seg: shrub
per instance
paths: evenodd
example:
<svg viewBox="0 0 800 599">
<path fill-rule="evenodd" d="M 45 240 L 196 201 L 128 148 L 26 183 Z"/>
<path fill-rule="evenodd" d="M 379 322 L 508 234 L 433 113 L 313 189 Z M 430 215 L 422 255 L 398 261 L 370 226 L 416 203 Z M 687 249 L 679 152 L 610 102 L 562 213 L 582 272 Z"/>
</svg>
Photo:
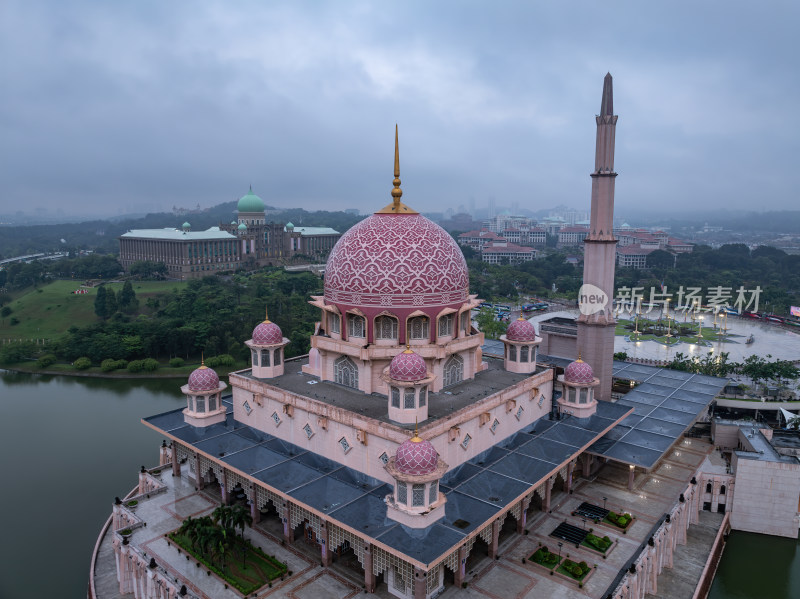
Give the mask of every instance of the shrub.
<svg viewBox="0 0 800 599">
<path fill-rule="evenodd" d="M 177 368 L 182 367 L 184 364 L 184 359 L 179 357 L 175 357 L 171 359 L 170 359 L 169 363 L 170 367 Z"/>
<path fill-rule="evenodd" d="M 147 358 L 142 361 L 144 371 L 152 372 L 158 369 L 160 365 L 158 361 L 152 358 Z"/>
<path fill-rule="evenodd" d="M 219 357 L 213 356 L 212 357 L 206 358 L 204 361 L 205 365 L 210 368 L 215 368 L 220 366 L 220 361 Z"/>
<path fill-rule="evenodd" d="M 37 366 L 40 368 L 45 368 L 53 364 L 57 361 L 55 355 L 51 354 L 46 354 L 42 356 L 37 360 Z"/>
<path fill-rule="evenodd" d="M 134 360 L 129 362 L 127 366 L 127 370 L 132 373 L 137 373 L 142 371 L 144 367 L 142 360 Z"/>
<path fill-rule="evenodd" d="M 110 359 L 106 359 L 101 362 L 100 368 L 104 372 L 109 372 L 114 370 L 118 368 L 116 360 Z"/>
<path fill-rule="evenodd" d="M 80 370 L 84 370 L 90 368 L 92 364 L 90 359 L 87 357 L 80 357 L 74 361 L 73 365 L 76 369 Z"/>
<path fill-rule="evenodd" d="M 236 362 L 234 357 L 229 354 L 223 354 L 218 357 L 220 366 L 234 366 Z"/>
</svg>

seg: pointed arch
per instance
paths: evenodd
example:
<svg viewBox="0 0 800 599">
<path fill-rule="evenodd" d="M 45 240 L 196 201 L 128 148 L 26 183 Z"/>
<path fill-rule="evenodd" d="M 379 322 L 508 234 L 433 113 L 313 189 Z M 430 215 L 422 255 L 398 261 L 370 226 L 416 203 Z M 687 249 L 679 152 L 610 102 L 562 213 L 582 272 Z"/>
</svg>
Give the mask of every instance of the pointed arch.
<svg viewBox="0 0 800 599">
<path fill-rule="evenodd" d="M 462 381 L 464 376 L 464 359 L 458 354 L 453 354 L 445 361 L 443 369 L 443 386 L 446 387 L 453 385 Z"/>
<path fill-rule="evenodd" d="M 350 357 L 346 356 L 342 356 L 334 361 L 334 378 L 335 382 L 351 388 L 358 389 L 359 377 L 358 367 Z"/>
</svg>

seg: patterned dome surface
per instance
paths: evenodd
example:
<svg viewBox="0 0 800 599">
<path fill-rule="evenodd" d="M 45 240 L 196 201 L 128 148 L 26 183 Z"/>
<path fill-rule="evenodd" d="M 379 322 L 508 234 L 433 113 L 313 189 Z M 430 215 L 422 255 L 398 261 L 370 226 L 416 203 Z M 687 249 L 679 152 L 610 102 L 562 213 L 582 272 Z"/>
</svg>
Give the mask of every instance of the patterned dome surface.
<svg viewBox="0 0 800 599">
<path fill-rule="evenodd" d="M 535 341 L 536 337 L 536 333 L 534 325 L 524 318 L 520 318 L 509 325 L 509 326 L 506 332 L 506 337 L 508 340 L 520 342 L 531 341 Z"/>
<path fill-rule="evenodd" d="M 594 379 L 593 371 L 590 365 L 579 358 L 578 360 L 571 363 L 565 368 L 564 379 L 567 382 L 581 384 L 591 384 Z"/>
<path fill-rule="evenodd" d="M 190 391 L 208 391 L 217 390 L 219 386 L 219 378 L 217 374 L 214 370 L 203 365 L 191 373 L 188 380 L 188 386 Z"/>
<path fill-rule="evenodd" d="M 369 307 L 410 307 L 439 306 L 466 301 L 469 281 L 467 266 L 463 255 L 454 239 L 438 225 L 418 214 L 380 214 L 374 214 L 352 227 L 334 246 L 326 265 L 324 291 L 325 299 L 330 302 Z"/>
<path fill-rule="evenodd" d="M 263 200 L 252 192 L 252 188 L 251 187 L 247 194 L 241 197 L 238 202 L 237 207 L 237 212 L 264 212 L 265 208 Z"/>
<path fill-rule="evenodd" d="M 395 466 L 397 470 L 405 474 L 412 475 L 424 475 L 432 473 L 436 468 L 438 460 L 438 454 L 430 442 L 415 436 L 414 438 L 404 441 L 399 447 L 396 453 Z"/>
<path fill-rule="evenodd" d="M 427 378 L 427 368 L 424 360 L 420 355 L 409 350 L 407 350 L 393 357 L 389 369 L 389 374 L 392 379 L 408 382 L 417 381 Z"/>
<path fill-rule="evenodd" d="M 252 342 L 258 345 L 273 345 L 283 343 L 283 338 L 282 331 L 278 325 L 270 321 L 263 321 L 254 328 L 252 335 Z"/>
</svg>

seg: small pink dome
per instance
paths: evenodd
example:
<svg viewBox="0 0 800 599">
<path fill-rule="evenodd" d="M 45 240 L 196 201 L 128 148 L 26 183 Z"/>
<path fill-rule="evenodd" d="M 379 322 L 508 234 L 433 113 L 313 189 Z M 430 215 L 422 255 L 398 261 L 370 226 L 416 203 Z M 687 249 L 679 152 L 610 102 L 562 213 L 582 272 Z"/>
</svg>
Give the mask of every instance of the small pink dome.
<svg viewBox="0 0 800 599">
<path fill-rule="evenodd" d="M 506 338 L 511 341 L 524 342 L 532 342 L 536 340 L 536 333 L 534 325 L 524 318 L 521 317 L 509 325 L 506 334 Z"/>
<path fill-rule="evenodd" d="M 188 387 L 190 391 L 199 392 L 217 390 L 220 382 L 217 373 L 212 369 L 203 365 L 191 373 L 188 380 Z"/>
<path fill-rule="evenodd" d="M 418 381 L 427 378 L 427 368 L 424 359 L 418 354 L 407 349 L 393 358 L 390 364 L 389 371 L 389 376 L 393 379 L 406 382 Z"/>
<path fill-rule="evenodd" d="M 564 381 L 566 382 L 578 384 L 591 384 L 594 379 L 593 371 L 590 365 L 578 358 L 578 360 L 571 363 L 566 367 L 564 375 Z"/>
<path fill-rule="evenodd" d="M 413 475 L 424 475 L 432 473 L 436 469 L 438 461 L 438 454 L 432 444 L 428 440 L 423 440 L 416 435 L 413 438 L 405 441 L 400 445 L 396 453 L 395 466 L 398 470 L 404 474 Z"/>
<path fill-rule="evenodd" d="M 256 326 L 252 334 L 252 340 L 255 345 L 270 345 L 281 344 L 283 341 L 282 331 L 278 325 L 268 320 L 266 320 Z"/>
</svg>

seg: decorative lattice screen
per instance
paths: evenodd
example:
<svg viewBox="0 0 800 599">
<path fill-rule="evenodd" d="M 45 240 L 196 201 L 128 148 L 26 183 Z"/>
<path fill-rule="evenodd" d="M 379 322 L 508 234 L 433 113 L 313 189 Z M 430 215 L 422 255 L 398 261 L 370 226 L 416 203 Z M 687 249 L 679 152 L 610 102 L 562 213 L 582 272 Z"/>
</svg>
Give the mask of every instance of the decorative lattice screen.
<svg viewBox="0 0 800 599">
<path fill-rule="evenodd" d="M 395 569 L 393 570 L 400 575 L 407 585 L 413 581 L 413 566 L 409 563 L 396 556 L 390 554 L 376 546 L 373 550 L 373 574 L 378 575 L 390 568 Z"/>
<path fill-rule="evenodd" d="M 362 539 L 354 534 L 329 522 L 328 524 L 329 544 L 329 550 L 334 551 L 338 549 L 345 541 L 350 545 L 359 561 L 363 565 L 364 547 L 366 542 Z"/>
<path fill-rule="evenodd" d="M 441 563 L 430 570 L 427 575 L 426 586 L 426 596 L 431 594 L 435 590 L 439 588 L 439 572 L 441 567 Z"/>
<path fill-rule="evenodd" d="M 256 486 L 256 500 L 258 509 L 262 509 L 266 506 L 268 502 L 271 502 L 278 512 L 283 504 L 281 497 L 269 490 L 261 486 Z"/>
<path fill-rule="evenodd" d="M 230 470 L 226 469 L 226 473 L 228 485 L 230 490 L 234 489 L 237 485 L 237 484 L 247 491 L 249 489 L 250 483 L 246 478 L 239 474 Z"/>
<path fill-rule="evenodd" d="M 301 507 L 293 503 L 290 503 L 290 527 L 293 529 L 306 520 L 309 527 L 311 527 L 317 537 L 321 535 L 322 525 L 320 517 Z"/>
</svg>

